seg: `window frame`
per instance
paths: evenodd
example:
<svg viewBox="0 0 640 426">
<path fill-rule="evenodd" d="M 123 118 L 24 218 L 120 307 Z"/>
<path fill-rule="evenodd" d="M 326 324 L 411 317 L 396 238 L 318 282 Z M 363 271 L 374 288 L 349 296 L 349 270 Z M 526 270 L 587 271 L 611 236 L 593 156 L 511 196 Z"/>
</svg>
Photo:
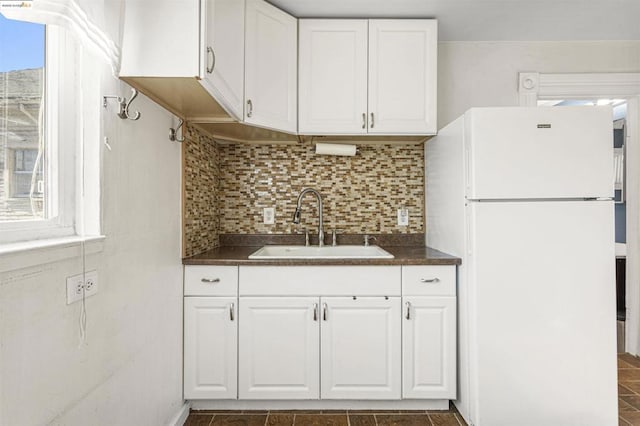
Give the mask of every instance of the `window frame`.
<svg viewBox="0 0 640 426">
<path fill-rule="evenodd" d="M 76 222 L 76 203 L 80 201 L 77 196 L 76 176 L 78 176 L 81 141 L 78 123 L 78 97 L 80 86 L 77 76 L 77 69 L 79 61 L 79 46 L 75 39 L 65 31 L 56 26 L 46 25 L 45 30 L 45 64 L 44 77 L 45 111 L 44 121 L 46 152 L 44 165 L 45 193 L 44 207 L 46 219 L 32 219 L 0 222 L 0 244 L 9 244 L 18 242 L 65 237 L 77 235 Z"/>
</svg>

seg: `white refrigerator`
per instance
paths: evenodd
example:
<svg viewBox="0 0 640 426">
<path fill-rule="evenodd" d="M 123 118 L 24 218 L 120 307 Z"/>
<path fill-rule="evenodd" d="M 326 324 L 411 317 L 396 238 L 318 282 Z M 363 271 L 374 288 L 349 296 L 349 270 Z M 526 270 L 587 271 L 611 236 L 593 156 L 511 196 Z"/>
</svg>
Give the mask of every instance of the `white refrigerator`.
<svg viewBox="0 0 640 426">
<path fill-rule="evenodd" d="M 455 405 L 470 426 L 600 426 L 617 425 L 617 385 L 613 173 L 612 110 L 607 107 L 473 108 L 439 132 L 425 144 L 427 245 L 462 258 L 458 273 L 458 395 Z"/>
</svg>

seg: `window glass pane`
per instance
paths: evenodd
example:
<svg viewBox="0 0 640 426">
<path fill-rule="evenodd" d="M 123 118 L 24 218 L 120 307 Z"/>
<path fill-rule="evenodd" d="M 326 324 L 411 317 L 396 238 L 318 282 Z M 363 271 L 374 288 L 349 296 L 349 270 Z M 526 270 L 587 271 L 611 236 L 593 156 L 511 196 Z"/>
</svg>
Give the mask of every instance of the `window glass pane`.
<svg viewBox="0 0 640 426">
<path fill-rule="evenodd" d="M 47 152 L 45 140 L 44 123 L 45 32 L 44 25 L 8 20 L 0 14 L 0 222 L 40 219 L 46 218 L 46 205 L 50 184 L 46 179 Z"/>
</svg>

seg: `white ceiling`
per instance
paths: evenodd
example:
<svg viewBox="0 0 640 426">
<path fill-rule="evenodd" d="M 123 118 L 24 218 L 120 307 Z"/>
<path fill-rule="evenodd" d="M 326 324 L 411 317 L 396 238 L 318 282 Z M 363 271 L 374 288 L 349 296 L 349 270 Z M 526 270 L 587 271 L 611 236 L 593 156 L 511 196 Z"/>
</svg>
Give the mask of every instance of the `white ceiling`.
<svg viewBox="0 0 640 426">
<path fill-rule="evenodd" d="M 326 18 L 383 18 L 437 18 L 439 25 L 439 41 L 513 41 L 588 40 L 640 40 L 640 0 L 268 0 L 269 2 L 299 18 L 321 17 Z"/>
</svg>

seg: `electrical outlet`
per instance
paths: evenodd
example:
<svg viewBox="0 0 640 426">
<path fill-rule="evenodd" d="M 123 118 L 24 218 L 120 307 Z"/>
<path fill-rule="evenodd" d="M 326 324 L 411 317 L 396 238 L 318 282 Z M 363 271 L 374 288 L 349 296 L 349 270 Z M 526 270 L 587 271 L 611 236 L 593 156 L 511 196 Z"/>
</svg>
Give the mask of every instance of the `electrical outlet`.
<svg viewBox="0 0 640 426">
<path fill-rule="evenodd" d="M 264 208 L 263 211 L 263 223 L 266 224 L 274 224 L 275 222 L 275 208 Z"/>
<path fill-rule="evenodd" d="M 409 216 L 408 209 L 404 207 L 397 210 L 397 222 L 398 226 L 408 226 Z"/>
<path fill-rule="evenodd" d="M 85 272 L 85 274 L 79 274 L 66 278 L 67 296 L 67 304 L 73 303 L 82 299 L 84 293 L 85 298 L 95 295 L 98 291 L 98 277 L 96 269 L 94 270 Z"/>
</svg>

